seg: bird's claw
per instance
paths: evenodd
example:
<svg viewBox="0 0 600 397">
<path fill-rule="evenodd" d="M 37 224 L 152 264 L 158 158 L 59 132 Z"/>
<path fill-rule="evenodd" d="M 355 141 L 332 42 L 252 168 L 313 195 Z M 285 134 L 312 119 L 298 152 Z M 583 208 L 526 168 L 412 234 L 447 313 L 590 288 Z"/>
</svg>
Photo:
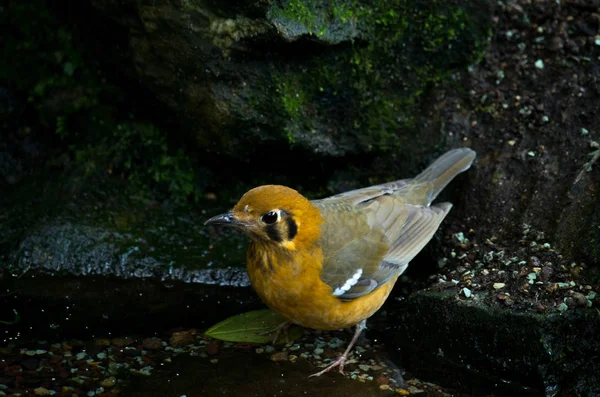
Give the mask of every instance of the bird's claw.
<svg viewBox="0 0 600 397">
<path fill-rule="evenodd" d="M 292 324 L 291 322 L 287 321 L 286 321 L 282 323 L 271 329 L 264 332 L 259 333 L 259 335 L 268 335 L 273 333 L 275 334 L 273 339 L 272 344 L 275 345 L 279 338 L 282 332 L 283 332 L 287 344 L 291 343 L 290 342 L 289 337 L 287 330 Z"/>
<path fill-rule="evenodd" d="M 336 367 L 339 367 L 339 373 L 343 375 L 344 375 L 343 368 L 344 370 L 344 365 L 347 359 L 347 355 L 343 354 L 337 359 L 322 370 L 309 376 L 309 378 L 312 377 L 316 377 L 320 376 Z"/>
</svg>

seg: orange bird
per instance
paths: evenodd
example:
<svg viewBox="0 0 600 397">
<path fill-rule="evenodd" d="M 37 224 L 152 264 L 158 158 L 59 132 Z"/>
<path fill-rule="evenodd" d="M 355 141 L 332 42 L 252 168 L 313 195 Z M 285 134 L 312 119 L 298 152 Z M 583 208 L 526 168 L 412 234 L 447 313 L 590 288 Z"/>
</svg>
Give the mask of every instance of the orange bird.
<svg viewBox="0 0 600 397">
<path fill-rule="evenodd" d="M 270 307 L 288 320 L 279 330 L 291 323 L 314 329 L 333 330 L 356 326 L 355 334 L 344 353 L 327 367 L 312 376 L 319 376 L 337 366 L 342 374 L 344 365 L 353 346 L 366 326 L 366 320 L 380 308 L 390 293 L 396 281 L 419 251 L 428 243 L 451 208 L 451 203 L 430 204 L 453 178 L 470 167 L 476 155 L 471 149 L 463 148 L 447 152 L 416 177 L 350 191 L 320 200 L 310 201 L 294 190 L 285 186 L 271 185 L 257 187 L 244 194 L 231 212 L 210 218 L 205 224 L 230 226 L 244 231 L 252 240 L 247 252 L 247 268 L 250 280 L 261 299 Z"/>
</svg>

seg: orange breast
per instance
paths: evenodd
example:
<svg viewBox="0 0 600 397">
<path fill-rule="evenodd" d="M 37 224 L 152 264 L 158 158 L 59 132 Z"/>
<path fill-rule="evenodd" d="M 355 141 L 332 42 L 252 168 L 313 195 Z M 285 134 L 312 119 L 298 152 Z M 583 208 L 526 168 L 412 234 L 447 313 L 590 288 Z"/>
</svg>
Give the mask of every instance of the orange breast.
<svg viewBox="0 0 600 397">
<path fill-rule="evenodd" d="M 247 256 L 247 266 L 250 279 L 259 296 L 270 308 L 279 313 L 295 324 L 314 329 L 333 330 L 352 326 L 369 317 L 377 311 L 386 300 L 396 281 L 395 277 L 371 293 L 349 301 L 344 301 L 333 295 L 331 287 L 321 281 L 320 276 L 322 257 L 322 253 L 319 247 L 309 251 L 296 251 L 286 252 L 278 250 L 270 250 L 252 243 Z"/>
</svg>

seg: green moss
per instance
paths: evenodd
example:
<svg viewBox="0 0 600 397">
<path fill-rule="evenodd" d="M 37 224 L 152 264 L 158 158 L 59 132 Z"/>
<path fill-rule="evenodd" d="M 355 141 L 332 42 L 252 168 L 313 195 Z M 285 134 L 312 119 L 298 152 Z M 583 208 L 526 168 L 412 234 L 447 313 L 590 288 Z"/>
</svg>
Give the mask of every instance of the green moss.
<svg viewBox="0 0 600 397">
<path fill-rule="evenodd" d="M 76 161 L 83 169 L 87 178 L 99 173 L 105 173 L 124 176 L 129 180 L 132 190 L 143 193 L 151 189 L 167 194 L 177 201 L 181 201 L 191 197 L 196 200 L 200 199 L 202 182 L 194 170 L 191 159 L 180 149 L 175 152 L 171 151 L 164 135 L 153 124 L 137 122 L 122 122 L 115 125 L 108 132 L 92 142 L 73 145 L 70 150 Z"/>
<path fill-rule="evenodd" d="M 412 0 L 380 0 L 369 2 L 333 0 L 316 5 L 312 2 L 282 1 L 271 12 L 273 16 L 286 23 L 291 35 L 303 32 L 334 44 L 340 41 L 336 32 L 346 32 L 345 40 L 352 43 L 351 47 L 338 48 L 308 61 L 297 70 L 282 68 L 275 75 L 280 102 L 276 106 L 281 106 L 288 140 L 296 142 L 306 139 L 308 128 L 312 128 L 343 145 L 344 137 L 354 137 L 360 148 L 347 148 L 351 151 L 388 150 L 398 148 L 405 140 L 399 136 L 415 135 L 421 95 L 432 85 L 440 83 L 459 66 L 465 66 L 480 59 L 487 48 L 490 27 L 472 18 L 479 3 L 467 3 L 463 9 L 439 0 L 432 1 Z M 323 126 L 305 120 L 325 120 Z"/>
<path fill-rule="evenodd" d="M 59 148 L 50 157 L 49 167 L 58 167 L 86 179 L 99 175 L 109 175 L 120 178 L 127 178 L 135 191 L 148 192 L 155 190 L 179 200 L 200 196 L 202 183 L 196 174 L 191 160 L 181 150 L 175 151 L 170 148 L 164 135 L 154 125 L 120 109 L 124 95 L 120 88 L 106 81 L 93 62 L 85 53 L 85 46 L 74 33 L 52 14 L 44 1 L 38 0 L 34 2 L 14 2 L 0 14 L 0 25 L 8 27 L 0 52 L 0 86 L 5 85 L 15 90 L 16 95 L 26 98 L 28 118 L 22 132 L 16 132 L 16 135 L 36 134 L 42 136 L 55 135 L 52 146 Z"/>
</svg>

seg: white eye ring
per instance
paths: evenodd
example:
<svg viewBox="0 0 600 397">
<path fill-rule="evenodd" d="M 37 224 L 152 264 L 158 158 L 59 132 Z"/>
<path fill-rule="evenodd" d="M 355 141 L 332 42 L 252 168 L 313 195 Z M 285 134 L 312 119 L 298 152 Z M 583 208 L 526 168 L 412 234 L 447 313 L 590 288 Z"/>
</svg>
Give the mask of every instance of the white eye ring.
<svg viewBox="0 0 600 397">
<path fill-rule="evenodd" d="M 281 218 L 281 211 L 279 210 L 272 210 L 262 215 L 261 220 L 264 223 L 269 225 L 278 222 Z"/>
</svg>

